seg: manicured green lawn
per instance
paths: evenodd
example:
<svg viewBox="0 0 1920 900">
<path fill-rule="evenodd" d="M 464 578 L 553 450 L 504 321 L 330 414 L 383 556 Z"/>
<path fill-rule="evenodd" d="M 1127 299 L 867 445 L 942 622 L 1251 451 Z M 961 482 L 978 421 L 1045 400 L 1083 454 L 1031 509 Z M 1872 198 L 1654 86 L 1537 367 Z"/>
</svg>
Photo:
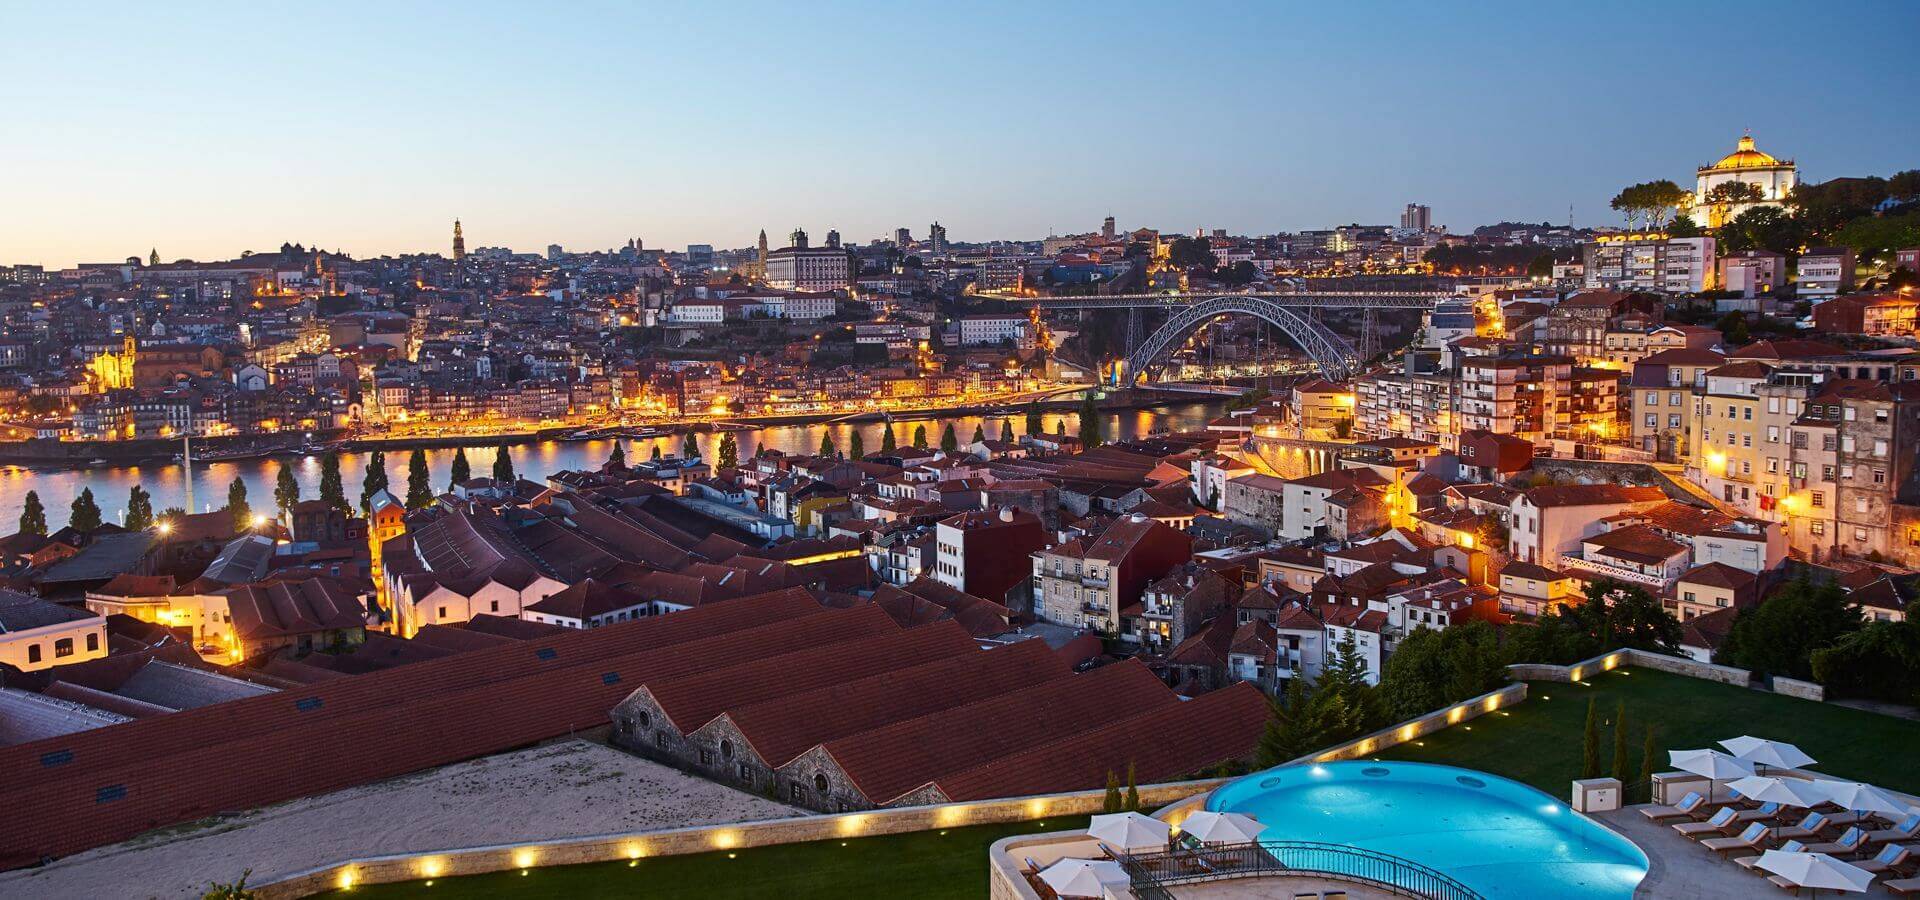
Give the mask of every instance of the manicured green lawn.
<svg viewBox="0 0 1920 900">
<path fill-rule="evenodd" d="M 994 841 L 1015 834 L 1065 830 L 1086 825 L 1086 817 L 1060 817 L 1034 822 L 978 826 L 841 841 L 827 841 L 638 860 L 636 865 L 620 862 L 533 869 L 523 876 L 517 872 L 437 879 L 430 888 L 420 882 L 361 886 L 321 895 L 335 900 L 408 897 L 575 898 L 613 897 L 772 898 L 783 900 L 856 897 L 977 898 L 987 895 L 987 850 Z"/>
<path fill-rule="evenodd" d="M 1638 770 L 1646 724 L 1657 725 L 1658 771 L 1668 771 L 1666 750 L 1718 748 L 1717 741 L 1746 734 L 1794 743 L 1820 762 L 1814 769 L 1837 778 L 1859 780 L 1900 792 L 1920 792 L 1920 766 L 1915 766 L 1912 750 L 1920 747 L 1920 722 L 1896 718 L 1643 669 L 1625 669 L 1593 676 L 1588 685 L 1532 682 L 1527 702 L 1381 753 L 1380 758 L 1448 764 L 1482 770 L 1527 783 L 1555 796 L 1566 797 L 1582 765 L 1583 734 L 1588 698 L 1596 698 L 1603 723 L 1612 720 L 1618 703 L 1625 700 L 1629 734 L 1629 764 Z M 1601 727 L 1601 765 L 1608 769 L 1613 756 L 1611 727 Z"/>
</svg>

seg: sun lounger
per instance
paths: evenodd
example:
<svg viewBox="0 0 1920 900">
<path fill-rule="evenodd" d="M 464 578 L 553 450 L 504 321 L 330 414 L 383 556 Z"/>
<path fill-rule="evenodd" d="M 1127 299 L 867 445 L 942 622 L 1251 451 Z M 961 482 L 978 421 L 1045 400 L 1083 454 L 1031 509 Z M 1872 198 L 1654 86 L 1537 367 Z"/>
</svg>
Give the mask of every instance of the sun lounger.
<svg viewBox="0 0 1920 900">
<path fill-rule="evenodd" d="M 1831 824 L 1828 814 L 1822 813 L 1809 813 L 1799 824 L 1778 830 L 1776 836 L 1783 839 L 1810 840 L 1822 840 L 1822 834 Z"/>
<path fill-rule="evenodd" d="M 1769 802 L 1756 809 L 1743 810 L 1736 813 L 1736 820 L 1742 823 L 1756 821 L 1771 822 L 1785 815 L 1786 811 L 1780 803 L 1774 802 Z"/>
<path fill-rule="evenodd" d="M 1735 858 L 1734 863 L 1750 871 L 1754 871 L 1758 863 L 1763 858 L 1762 854 Z M 1805 849 L 1801 842 L 1790 840 L 1781 845 L 1778 849 L 1783 852 L 1801 852 Z"/>
<path fill-rule="evenodd" d="M 1916 877 L 1882 882 L 1882 887 L 1896 894 L 1905 895 L 1920 892 L 1920 877 Z"/>
<path fill-rule="evenodd" d="M 1920 812 L 1908 816 L 1891 827 L 1871 829 L 1866 831 L 1868 843 L 1884 843 L 1910 840 L 1920 833 Z"/>
<path fill-rule="evenodd" d="M 1707 837 L 1732 835 L 1741 830 L 1746 823 L 1740 820 L 1738 810 L 1728 807 L 1720 810 L 1710 819 L 1704 822 L 1687 822 L 1671 826 L 1681 835 L 1696 839 Z"/>
<path fill-rule="evenodd" d="M 1886 874 L 1903 868 L 1913 861 L 1913 848 L 1896 844 L 1889 844 L 1884 847 L 1871 859 L 1854 863 L 1864 870 L 1878 874 Z"/>
<path fill-rule="evenodd" d="M 1658 822 L 1663 820 L 1680 818 L 1698 820 L 1704 816 L 1709 815 L 1704 795 L 1697 792 L 1688 792 L 1679 803 L 1671 805 L 1654 805 L 1640 808 L 1641 814 L 1651 820 Z"/>
<path fill-rule="evenodd" d="M 1768 827 L 1761 823 L 1752 823 L 1738 837 L 1712 838 L 1702 841 L 1701 845 L 1722 855 L 1743 850 L 1762 850 L 1768 834 Z"/>
<path fill-rule="evenodd" d="M 1838 857 L 1857 855 L 1866 851 L 1865 832 L 1858 828 L 1850 828 L 1836 841 L 1808 845 L 1805 852 L 1816 853 L 1824 853 Z"/>
</svg>

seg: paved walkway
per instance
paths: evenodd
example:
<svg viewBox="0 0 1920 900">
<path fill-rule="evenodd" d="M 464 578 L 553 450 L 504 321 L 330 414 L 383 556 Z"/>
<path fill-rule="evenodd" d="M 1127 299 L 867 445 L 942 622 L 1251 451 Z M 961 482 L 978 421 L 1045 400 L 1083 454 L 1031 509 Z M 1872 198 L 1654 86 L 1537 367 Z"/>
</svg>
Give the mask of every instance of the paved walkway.
<svg viewBox="0 0 1920 900">
<path fill-rule="evenodd" d="M 1741 868 L 1729 857 L 1723 857 L 1678 834 L 1670 825 L 1651 822 L 1634 807 L 1615 812 L 1596 814 L 1597 818 L 1638 845 L 1649 858 L 1649 873 L 1636 892 L 1636 898 L 1664 900 L 1679 898 L 1686 900 L 1763 900 L 1792 897 L 1789 893 L 1773 886 L 1764 876 Z M 1896 896 L 1880 887 L 1878 878 L 1867 893 L 1833 894 L 1844 898 L 1887 898 Z"/>
<path fill-rule="evenodd" d="M 1170 892 L 1179 900 L 1289 900 L 1293 898 L 1324 897 L 1330 892 L 1333 897 L 1344 897 L 1348 900 L 1390 900 L 1397 895 L 1373 887 L 1301 877 L 1271 877 L 1267 878 L 1227 880 L 1174 887 Z"/>
</svg>

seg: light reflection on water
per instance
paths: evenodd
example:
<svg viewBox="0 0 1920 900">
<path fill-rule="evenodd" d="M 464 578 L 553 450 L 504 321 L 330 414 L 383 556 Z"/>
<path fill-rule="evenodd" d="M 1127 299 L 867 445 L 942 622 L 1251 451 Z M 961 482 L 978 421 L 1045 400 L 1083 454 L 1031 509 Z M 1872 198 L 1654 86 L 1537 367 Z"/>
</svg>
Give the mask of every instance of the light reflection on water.
<svg viewBox="0 0 1920 900">
<path fill-rule="evenodd" d="M 178 462 L 79 470 L 34 470 L 0 467 L 0 535 L 14 531 L 26 492 L 38 491 L 51 528 L 64 526 L 71 502 L 82 489 L 91 488 L 107 522 L 120 522 L 130 487 L 138 483 L 152 494 L 155 511 L 185 504 L 182 470 Z M 195 504 L 203 511 L 224 505 L 229 483 L 237 476 L 246 484 L 250 504 L 256 511 L 272 508 L 274 484 L 282 464 L 291 465 L 304 499 L 317 497 L 321 468 L 317 457 L 281 457 L 195 464 Z M 844 453 L 857 429 L 868 453 L 881 449 L 881 423 L 781 426 L 734 434 L 743 460 L 763 444 L 787 452 L 817 452 L 823 434 L 831 434 L 836 447 Z M 508 449 L 518 476 L 538 481 L 553 472 L 600 466 L 612 452 L 612 440 L 514 445 Z M 1131 410 L 1106 414 L 1108 439 L 1127 439 L 1160 430 L 1202 428 L 1221 408 L 1219 403 L 1193 403 L 1148 410 Z M 971 416 L 944 420 L 897 421 L 892 424 L 898 444 L 910 444 L 916 425 L 926 425 L 928 445 L 937 447 L 945 422 L 952 421 L 958 440 L 965 444 L 980 425 L 989 439 L 1000 439 L 1003 419 Z M 366 454 L 342 454 L 341 478 L 350 502 L 358 502 L 367 464 Z M 623 441 L 630 462 L 647 459 L 656 445 L 667 454 L 680 452 L 682 436 Z M 404 495 L 410 449 L 389 450 L 384 463 L 395 495 Z M 455 451 L 449 448 L 425 451 L 434 489 L 444 491 Z M 465 454 L 474 476 L 489 476 L 499 447 L 469 446 Z M 1068 434 L 1078 434 L 1078 413 L 1043 413 L 1044 431 L 1052 434 L 1064 425 Z M 713 459 L 721 434 L 707 433 L 692 435 L 702 455 Z M 1024 433 L 1024 415 L 1008 416 L 1016 432 Z"/>
</svg>

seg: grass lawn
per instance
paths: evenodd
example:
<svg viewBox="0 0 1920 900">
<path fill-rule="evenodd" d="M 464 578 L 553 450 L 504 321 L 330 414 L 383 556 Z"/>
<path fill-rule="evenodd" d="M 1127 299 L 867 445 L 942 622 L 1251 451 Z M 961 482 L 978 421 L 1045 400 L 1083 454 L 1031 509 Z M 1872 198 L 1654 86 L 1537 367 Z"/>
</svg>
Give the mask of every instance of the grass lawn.
<svg viewBox="0 0 1920 900">
<path fill-rule="evenodd" d="M 987 893 L 987 850 L 993 842 L 1010 835 L 1084 828 L 1086 817 L 1060 817 L 1041 821 L 977 826 L 842 841 L 826 841 L 643 859 L 631 867 L 626 861 L 532 869 L 525 875 L 514 872 L 436 879 L 430 889 L 420 882 L 361 886 L 319 895 L 333 900 L 410 897 L 567 898 L 630 897 L 775 898 L 782 900 L 909 895 L 919 898 L 980 898 Z"/>
<path fill-rule="evenodd" d="M 1834 777 L 1862 781 L 1905 793 L 1920 793 L 1920 766 L 1914 765 L 1910 750 L 1920 746 L 1919 722 L 1643 669 L 1623 669 L 1591 677 L 1588 685 L 1533 682 L 1526 702 L 1381 753 L 1380 758 L 1447 764 L 1482 770 L 1530 784 L 1556 797 L 1566 797 L 1582 765 L 1584 727 L 1588 698 L 1596 698 L 1602 723 L 1612 721 L 1618 702 L 1625 700 L 1629 732 L 1629 766 L 1638 771 L 1646 724 L 1657 725 L 1658 771 L 1669 771 L 1666 750 L 1718 748 L 1717 741 L 1747 734 L 1794 743 L 1820 762 L 1813 769 Z M 1600 728 L 1602 768 L 1612 765 L 1612 729 Z"/>
</svg>

